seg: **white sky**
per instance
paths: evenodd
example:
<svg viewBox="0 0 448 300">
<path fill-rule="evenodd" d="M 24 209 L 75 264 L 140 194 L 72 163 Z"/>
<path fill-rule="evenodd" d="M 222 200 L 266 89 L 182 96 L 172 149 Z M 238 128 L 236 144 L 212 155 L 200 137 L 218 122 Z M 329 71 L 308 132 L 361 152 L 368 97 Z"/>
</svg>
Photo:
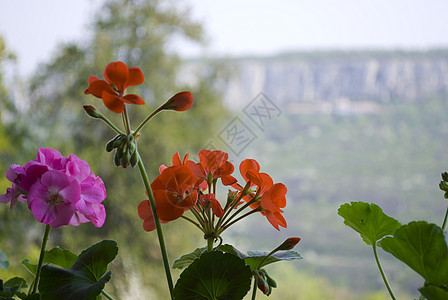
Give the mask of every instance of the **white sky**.
<svg viewBox="0 0 448 300">
<path fill-rule="evenodd" d="M 223 1 L 189 0 L 173 1 L 179 5 L 190 5 L 194 18 L 203 22 L 209 39 L 209 44 L 205 52 L 209 54 L 243 55 L 248 54 L 268 55 L 284 51 L 321 49 L 427 49 L 439 47 L 448 47 L 448 0 L 253 0 L 229 0 Z M 0 35 L 4 35 L 8 47 L 18 55 L 19 74 L 26 75 L 35 69 L 38 62 L 46 61 L 54 52 L 58 43 L 69 41 L 81 41 L 91 18 L 102 0 L 0 0 Z M 188 56 L 200 54 L 200 49 L 186 45 L 179 45 L 180 53 Z"/>
</svg>

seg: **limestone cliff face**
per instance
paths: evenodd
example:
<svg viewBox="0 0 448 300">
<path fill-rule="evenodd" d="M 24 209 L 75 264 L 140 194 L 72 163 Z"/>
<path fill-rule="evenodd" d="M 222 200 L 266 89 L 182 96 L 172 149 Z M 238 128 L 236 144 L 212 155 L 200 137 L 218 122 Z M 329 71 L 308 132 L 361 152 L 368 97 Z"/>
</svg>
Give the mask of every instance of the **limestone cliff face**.
<svg viewBox="0 0 448 300">
<path fill-rule="evenodd" d="M 448 50 L 439 50 L 424 52 L 342 52 L 338 53 L 330 52 L 289 54 L 275 57 L 255 58 L 243 58 L 230 60 L 229 64 L 236 67 L 234 73 L 221 86 L 225 101 L 235 107 L 241 107 L 262 91 L 269 97 L 275 99 L 276 103 L 287 104 L 302 102 L 330 102 L 345 99 L 353 102 L 360 101 L 373 101 L 383 103 L 394 101 L 417 102 L 433 97 L 448 97 Z"/>
</svg>

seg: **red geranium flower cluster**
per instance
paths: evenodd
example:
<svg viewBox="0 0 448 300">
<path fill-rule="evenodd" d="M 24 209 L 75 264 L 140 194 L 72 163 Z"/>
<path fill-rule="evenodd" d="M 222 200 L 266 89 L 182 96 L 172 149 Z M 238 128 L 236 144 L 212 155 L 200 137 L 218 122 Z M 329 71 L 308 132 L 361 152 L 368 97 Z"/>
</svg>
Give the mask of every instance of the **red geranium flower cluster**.
<svg viewBox="0 0 448 300">
<path fill-rule="evenodd" d="M 168 222 L 182 217 L 193 223 L 203 231 L 206 237 L 211 235 L 216 238 L 228 227 L 244 217 L 259 211 L 279 231 L 279 226 L 287 228 L 287 224 L 282 214 L 286 203 L 286 186 L 280 183 L 275 183 L 267 173 L 260 173 L 260 167 L 257 161 L 253 159 L 246 159 L 240 165 L 239 169 L 245 182 L 244 186 L 240 185 L 232 175 L 234 171 L 234 165 L 228 161 L 228 154 L 222 151 L 215 151 L 203 150 L 198 153 L 199 163 L 188 160 L 188 153 L 182 160 L 177 152 L 173 157 L 173 166 L 169 167 L 162 165 L 159 170 L 161 174 L 154 180 L 151 186 L 156 205 L 156 212 L 161 222 Z M 143 228 L 147 231 L 155 230 L 154 218 L 149 200 L 140 203 L 138 210 L 140 218 L 144 220 Z M 233 187 L 237 191 L 230 191 L 224 206 L 218 200 L 216 196 L 216 185 L 219 178 L 223 185 Z M 186 211 L 191 211 L 197 222 L 188 217 L 183 216 Z M 242 216 L 238 215 L 247 208 L 251 209 Z"/>
</svg>

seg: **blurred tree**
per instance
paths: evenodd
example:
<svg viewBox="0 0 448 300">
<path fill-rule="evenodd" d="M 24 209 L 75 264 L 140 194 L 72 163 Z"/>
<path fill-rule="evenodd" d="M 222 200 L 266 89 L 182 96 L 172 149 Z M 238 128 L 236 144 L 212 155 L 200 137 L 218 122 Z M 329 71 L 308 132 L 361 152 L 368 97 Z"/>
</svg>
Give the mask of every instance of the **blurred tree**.
<svg viewBox="0 0 448 300">
<path fill-rule="evenodd" d="M 180 8 L 170 1 L 109 0 L 101 7 L 91 27 L 91 36 L 82 44 L 67 44 L 60 47 L 56 56 L 40 68 L 31 81 L 28 95 L 29 107 L 20 126 L 28 131 L 24 145 L 25 150 L 35 153 L 39 147 L 57 148 L 66 156 L 72 153 L 89 162 L 93 171 L 103 178 L 109 195 L 105 202 L 107 214 L 106 224 L 98 230 L 88 223 L 75 228 L 69 226 L 52 230 L 50 243 L 78 251 L 101 239 L 114 239 L 119 243 L 120 251 L 112 281 L 115 294 L 122 299 L 137 299 L 131 287 L 137 285 L 152 293 L 155 299 L 163 299 L 167 297 L 166 283 L 160 278 L 164 278 L 156 234 L 143 232 L 142 223 L 137 214 L 137 205 L 146 198 L 139 174 L 136 169 L 118 169 L 114 167 L 111 154 L 104 152 L 104 144 L 115 135 L 105 124 L 87 117 L 82 109 L 82 104 L 93 104 L 117 124 L 121 124 L 121 117 L 105 109 L 101 100 L 82 94 L 88 85 L 87 80 L 90 74 L 101 77 L 105 67 L 109 62 L 120 60 L 131 66 L 140 66 L 145 76 L 145 83 L 129 91 L 140 94 L 147 105 L 129 107 L 132 125 L 136 127 L 145 116 L 175 93 L 187 89 L 193 93 L 195 100 L 193 107 L 187 113 L 163 112 L 147 125 L 139 140 L 139 149 L 152 179 L 156 177 L 160 163 L 170 164 L 171 156 L 179 150 L 183 156 L 188 150 L 193 154 L 206 145 L 210 137 L 217 134 L 226 112 L 221 103 L 220 96 L 211 85 L 217 73 L 215 67 L 207 68 L 193 87 L 179 84 L 179 72 L 183 63 L 174 52 L 168 51 L 168 47 L 175 37 L 198 43 L 203 43 L 203 28 L 190 18 L 188 10 Z M 164 226 L 169 255 L 172 260 L 184 253 L 202 245 L 202 238 L 198 231 L 183 222 L 179 221 Z M 35 221 L 30 217 L 28 226 L 36 227 Z"/>
</svg>

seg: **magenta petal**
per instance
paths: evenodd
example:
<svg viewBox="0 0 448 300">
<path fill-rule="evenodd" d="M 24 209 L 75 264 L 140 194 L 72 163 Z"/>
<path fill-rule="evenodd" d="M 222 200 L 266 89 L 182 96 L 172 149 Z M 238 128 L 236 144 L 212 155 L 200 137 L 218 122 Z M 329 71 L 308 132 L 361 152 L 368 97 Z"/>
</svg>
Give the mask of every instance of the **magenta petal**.
<svg viewBox="0 0 448 300">
<path fill-rule="evenodd" d="M 86 218 L 83 214 L 77 211 L 76 210 L 72 217 L 69 224 L 74 226 L 78 226 L 79 224 L 89 222 L 90 220 Z"/>
<path fill-rule="evenodd" d="M 81 199 L 81 189 L 79 183 L 75 180 L 73 180 L 68 186 L 63 189 L 59 191 L 59 195 L 63 198 L 63 202 L 66 203 L 70 203 L 74 205 Z"/>
<path fill-rule="evenodd" d="M 84 161 L 79 159 L 76 155 L 72 154 L 71 154 L 67 163 L 66 166 L 67 173 L 77 180 L 78 182 L 82 182 L 85 179 L 90 175 L 90 167 L 88 163 Z"/>
<path fill-rule="evenodd" d="M 57 190 L 58 192 L 65 188 L 69 186 L 71 182 L 70 177 L 60 171 L 55 170 L 51 170 L 46 172 L 41 176 L 41 183 L 45 186 L 53 190 Z"/>
<path fill-rule="evenodd" d="M 40 179 L 41 176 L 49 170 L 49 167 L 45 165 L 35 164 L 29 166 L 26 170 L 26 174 L 22 179 L 19 184 L 20 188 L 26 192 L 28 192 L 33 184 Z"/>
<path fill-rule="evenodd" d="M 19 181 L 23 175 L 24 176 L 26 172 L 24 168 L 19 165 L 15 164 L 14 164 L 10 166 L 6 172 L 6 178 L 10 181 L 14 183 L 18 183 L 18 179 Z"/>
<path fill-rule="evenodd" d="M 99 185 L 95 184 L 93 185 L 88 183 L 82 182 L 81 185 L 81 199 L 82 199 L 87 202 L 94 203 L 100 203 L 104 200 L 106 195 L 105 196 L 104 189 Z"/>
</svg>

